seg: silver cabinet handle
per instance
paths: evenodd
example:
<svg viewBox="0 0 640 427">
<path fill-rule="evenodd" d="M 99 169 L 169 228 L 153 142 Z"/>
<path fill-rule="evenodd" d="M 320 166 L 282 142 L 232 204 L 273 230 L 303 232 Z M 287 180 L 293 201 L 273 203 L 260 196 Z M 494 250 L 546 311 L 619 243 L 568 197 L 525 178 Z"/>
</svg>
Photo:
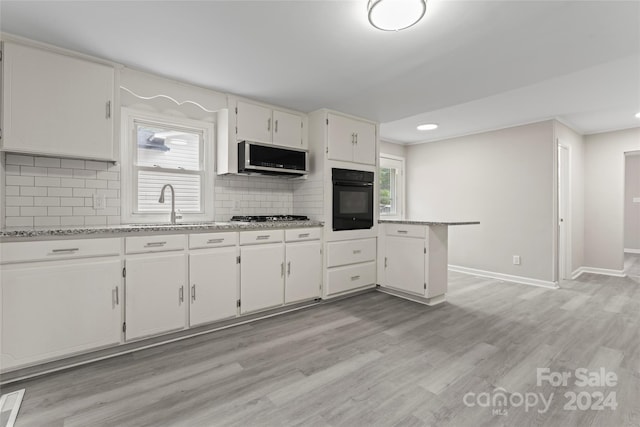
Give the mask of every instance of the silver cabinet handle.
<svg viewBox="0 0 640 427">
<path fill-rule="evenodd" d="M 119 288 L 117 285 L 115 288 L 115 305 L 119 305 Z"/>
<path fill-rule="evenodd" d="M 351 281 L 354 281 L 360 279 L 360 276 L 358 275 L 354 276 L 352 276 L 351 279 Z"/>
<path fill-rule="evenodd" d="M 106 118 L 109 119 L 111 118 L 111 102 L 110 100 L 106 102 Z"/>
<path fill-rule="evenodd" d="M 160 242 L 149 242 L 145 244 L 145 247 L 161 247 L 165 245 L 166 245 L 167 242 L 166 241 L 162 241 Z"/>
<path fill-rule="evenodd" d="M 274 126 L 274 130 L 277 134 L 278 130 L 278 120 L 275 120 Z"/>
<path fill-rule="evenodd" d="M 270 131 L 271 131 L 271 118 L 269 118 L 267 122 L 267 130 Z"/>
<path fill-rule="evenodd" d="M 353 250 L 353 254 L 360 254 L 361 252 L 361 250 Z"/>
<path fill-rule="evenodd" d="M 217 238 L 215 239 L 210 239 L 206 242 L 209 244 L 221 243 L 225 240 L 222 238 Z"/>
<path fill-rule="evenodd" d="M 267 240 L 271 237 L 268 235 L 260 235 L 256 237 L 256 240 Z"/>
<path fill-rule="evenodd" d="M 184 286 L 181 286 L 179 289 L 179 303 L 185 302 L 184 301 Z"/>
<path fill-rule="evenodd" d="M 282 262 L 281 265 L 281 277 L 284 277 L 284 262 Z"/>
<path fill-rule="evenodd" d="M 352 133 L 352 142 L 351 140 L 352 144 L 355 144 L 355 133 Z"/>
<path fill-rule="evenodd" d="M 406 234 L 409 232 L 406 230 L 397 230 L 397 233 L 400 234 Z"/>
<path fill-rule="evenodd" d="M 192 292 L 191 299 L 192 297 L 192 302 L 195 302 L 196 298 L 196 286 L 194 283 L 192 286 Z"/>
<path fill-rule="evenodd" d="M 79 250 L 79 248 L 65 248 L 63 249 L 54 249 L 52 250 L 52 254 L 62 254 L 66 253 L 75 252 Z"/>
<path fill-rule="evenodd" d="M 358 133 L 355 133 L 355 142 L 357 145 L 358 141 Z"/>
<path fill-rule="evenodd" d="M 387 268 L 388 264 L 387 261 L 387 257 L 385 257 L 384 260 L 384 268 Z"/>
<path fill-rule="evenodd" d="M 287 264 L 287 276 L 290 276 L 291 272 L 291 264 L 290 260 Z"/>
<path fill-rule="evenodd" d="M 310 236 L 310 233 L 301 233 L 303 234 L 298 234 L 298 238 L 305 238 Z"/>
</svg>

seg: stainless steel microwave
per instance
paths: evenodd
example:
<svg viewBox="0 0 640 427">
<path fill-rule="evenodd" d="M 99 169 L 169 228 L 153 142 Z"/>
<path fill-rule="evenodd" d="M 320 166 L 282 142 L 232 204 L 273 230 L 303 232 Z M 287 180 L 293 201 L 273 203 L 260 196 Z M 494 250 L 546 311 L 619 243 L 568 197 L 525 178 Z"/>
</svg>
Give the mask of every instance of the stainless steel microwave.
<svg viewBox="0 0 640 427">
<path fill-rule="evenodd" d="M 247 174 L 277 175 L 300 176 L 308 174 L 309 164 L 308 154 L 307 150 L 291 148 L 286 148 L 269 144 L 265 144 L 246 141 L 238 142 L 238 173 Z"/>
</svg>

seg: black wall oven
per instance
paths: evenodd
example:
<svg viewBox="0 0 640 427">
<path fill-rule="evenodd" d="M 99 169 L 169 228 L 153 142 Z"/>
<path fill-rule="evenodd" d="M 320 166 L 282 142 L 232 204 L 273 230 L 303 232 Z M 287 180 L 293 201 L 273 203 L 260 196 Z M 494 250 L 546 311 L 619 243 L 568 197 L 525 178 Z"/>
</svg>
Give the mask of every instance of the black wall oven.
<svg viewBox="0 0 640 427">
<path fill-rule="evenodd" d="M 369 229 L 373 227 L 374 207 L 374 172 L 333 168 L 332 171 L 333 193 L 333 231 L 364 229 Z"/>
</svg>

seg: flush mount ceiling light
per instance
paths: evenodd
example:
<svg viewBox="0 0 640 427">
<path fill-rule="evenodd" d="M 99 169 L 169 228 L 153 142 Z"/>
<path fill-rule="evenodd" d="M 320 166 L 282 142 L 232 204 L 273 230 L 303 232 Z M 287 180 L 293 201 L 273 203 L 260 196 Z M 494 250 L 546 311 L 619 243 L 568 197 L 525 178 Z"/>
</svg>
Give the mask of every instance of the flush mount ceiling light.
<svg viewBox="0 0 640 427">
<path fill-rule="evenodd" d="M 640 119 L 640 112 L 639 112 L 635 114 L 635 117 Z"/>
<path fill-rule="evenodd" d="M 417 126 L 417 130 L 423 131 L 434 130 L 438 128 L 438 125 L 436 124 L 424 124 Z"/>
<path fill-rule="evenodd" d="M 369 0 L 367 7 L 369 23 L 380 30 L 389 31 L 399 31 L 411 27 L 421 20 L 425 13 L 426 9 L 426 0 Z"/>
</svg>

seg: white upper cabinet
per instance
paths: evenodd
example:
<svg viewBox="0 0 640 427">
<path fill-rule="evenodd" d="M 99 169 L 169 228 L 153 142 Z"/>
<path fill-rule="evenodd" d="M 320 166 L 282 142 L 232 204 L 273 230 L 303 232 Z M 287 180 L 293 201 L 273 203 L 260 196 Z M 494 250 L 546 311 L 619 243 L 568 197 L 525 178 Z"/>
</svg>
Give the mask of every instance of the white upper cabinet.
<svg viewBox="0 0 640 427">
<path fill-rule="evenodd" d="M 36 48 L 5 42 L 3 46 L 3 106 L 2 151 L 115 161 L 113 133 L 114 68 L 93 62 Z"/>
<path fill-rule="evenodd" d="M 237 107 L 236 122 L 237 130 L 236 137 L 237 141 L 248 141 L 264 143 L 272 143 L 277 145 L 286 146 L 297 148 L 304 148 L 303 127 L 303 120 L 302 116 L 291 113 L 269 108 L 263 106 L 242 101 L 237 101 Z"/>
<path fill-rule="evenodd" d="M 374 165 L 376 162 L 376 129 L 375 124 L 330 113 L 327 115 L 328 121 L 328 159 L 335 160 Z"/>
</svg>

